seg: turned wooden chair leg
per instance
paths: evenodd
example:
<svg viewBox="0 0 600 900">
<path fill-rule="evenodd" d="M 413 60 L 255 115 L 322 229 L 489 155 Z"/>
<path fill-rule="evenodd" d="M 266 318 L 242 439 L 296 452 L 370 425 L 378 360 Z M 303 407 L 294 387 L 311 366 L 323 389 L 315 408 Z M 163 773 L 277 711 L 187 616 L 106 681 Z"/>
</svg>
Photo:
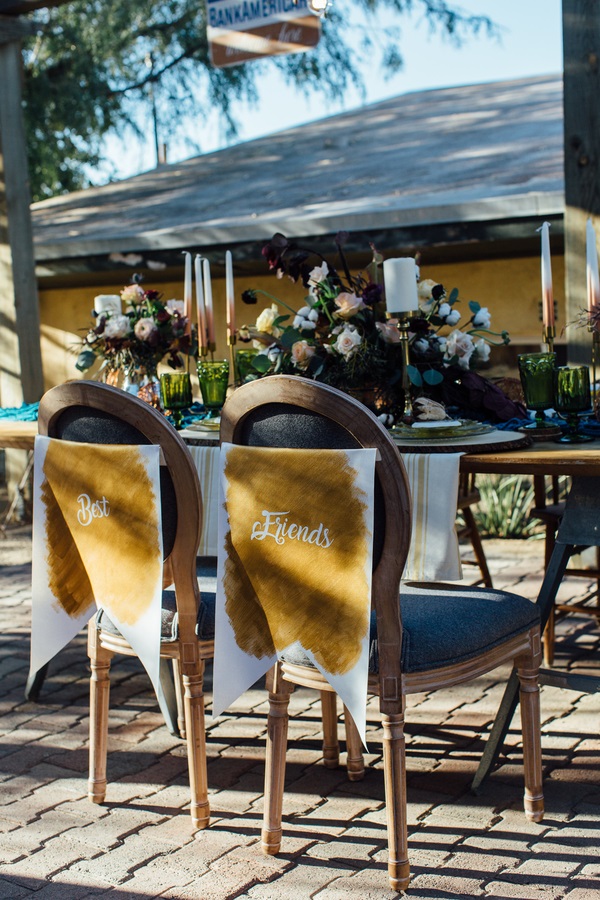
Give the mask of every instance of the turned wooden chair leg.
<svg viewBox="0 0 600 900">
<path fill-rule="evenodd" d="M 88 797 L 93 803 L 102 804 L 105 799 L 107 783 L 106 775 L 110 681 L 109 677 L 111 660 L 114 654 L 101 646 L 94 616 L 88 627 L 88 651 L 91 669 L 90 686 L 90 722 Z"/>
<path fill-rule="evenodd" d="M 524 803 L 526 818 L 537 823 L 542 820 L 544 813 L 544 802 L 542 784 L 542 769 L 540 719 L 540 696 L 538 679 L 541 654 L 538 635 L 535 630 L 532 634 L 533 653 L 527 656 L 518 658 L 515 663 L 520 685 L 520 700 L 522 731 L 525 788 Z"/>
<path fill-rule="evenodd" d="M 339 744 L 337 732 L 337 695 L 332 691 L 324 690 L 320 692 L 322 719 L 323 735 L 323 755 L 324 765 L 328 768 L 337 768 L 339 764 Z"/>
<path fill-rule="evenodd" d="M 176 698 L 177 710 L 177 723 L 180 736 L 184 739 L 186 738 L 184 699 L 184 694 L 180 663 L 178 659 L 172 659 L 173 678 Z"/>
<path fill-rule="evenodd" d="M 294 687 L 283 679 L 279 663 L 277 663 L 267 676 L 267 686 L 269 693 L 269 708 L 267 732 L 263 827 L 261 838 L 261 846 L 264 854 L 273 855 L 278 853 L 281 845 L 282 827 L 281 828 L 288 727 L 288 714 L 289 700 Z"/>
<path fill-rule="evenodd" d="M 204 660 L 198 660 L 197 671 L 190 674 L 183 673 L 185 724 L 191 799 L 190 811 L 194 827 L 198 829 L 204 829 L 209 825 L 210 811 L 208 796 L 206 750 L 205 713 L 203 688 Z"/>
<path fill-rule="evenodd" d="M 361 739 L 353 719 L 348 709 L 344 705 L 344 715 L 347 755 L 347 776 L 350 781 L 359 781 L 363 779 L 365 771 L 362 743 Z"/>
<path fill-rule="evenodd" d="M 382 714 L 385 791 L 389 854 L 388 869 L 390 885 L 397 892 L 405 891 L 408 887 L 410 879 L 410 871 L 408 854 L 406 779 L 405 745 L 404 730 L 404 713 L 390 715 Z"/>
</svg>

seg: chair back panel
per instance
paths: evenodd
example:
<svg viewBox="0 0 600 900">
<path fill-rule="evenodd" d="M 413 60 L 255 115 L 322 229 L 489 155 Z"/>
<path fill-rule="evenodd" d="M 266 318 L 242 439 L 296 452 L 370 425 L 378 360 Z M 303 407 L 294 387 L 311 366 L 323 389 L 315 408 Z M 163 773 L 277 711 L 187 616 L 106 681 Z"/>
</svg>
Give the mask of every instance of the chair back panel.
<svg viewBox="0 0 600 900">
<path fill-rule="evenodd" d="M 327 417 L 291 404 L 268 403 L 255 409 L 244 418 L 239 442 L 248 446 L 267 447 L 282 447 L 296 449 L 358 449 L 363 445 L 340 424 Z M 385 532 L 385 506 L 380 480 L 376 475 L 375 484 L 374 511 L 373 566 L 375 571 L 381 557 Z"/>
<path fill-rule="evenodd" d="M 404 568 L 410 540 L 410 497 L 406 473 L 397 448 L 381 424 L 366 407 L 340 391 L 302 377 L 281 375 L 264 378 L 244 385 L 233 393 L 224 406 L 221 417 L 221 440 L 250 446 L 281 447 L 304 449 L 353 449 L 363 447 L 374 447 L 380 452 L 376 467 L 375 499 L 373 597 L 377 617 L 378 635 L 386 637 L 380 640 L 380 679 L 390 679 L 399 681 L 401 627 L 398 597 L 400 579 Z"/>
<path fill-rule="evenodd" d="M 132 395 L 107 385 L 82 380 L 65 383 L 49 390 L 40 401 L 38 420 L 38 433 L 54 438 L 78 442 L 109 444 L 152 444 L 160 446 L 164 463 L 160 468 L 164 555 L 169 560 L 175 584 L 181 635 L 183 630 L 193 639 L 199 600 L 199 594 L 196 577 L 196 556 L 200 541 L 202 518 L 202 501 L 197 472 L 189 451 L 179 435 L 162 414 Z"/>
<path fill-rule="evenodd" d="M 123 445 L 150 444 L 149 439 L 137 428 L 130 423 L 101 410 L 81 405 L 74 405 L 67 408 L 54 419 L 52 437 L 75 442 Z M 166 466 L 161 466 L 160 474 L 163 551 L 164 559 L 170 555 L 174 545 L 177 528 L 177 505 L 172 478 Z"/>
</svg>

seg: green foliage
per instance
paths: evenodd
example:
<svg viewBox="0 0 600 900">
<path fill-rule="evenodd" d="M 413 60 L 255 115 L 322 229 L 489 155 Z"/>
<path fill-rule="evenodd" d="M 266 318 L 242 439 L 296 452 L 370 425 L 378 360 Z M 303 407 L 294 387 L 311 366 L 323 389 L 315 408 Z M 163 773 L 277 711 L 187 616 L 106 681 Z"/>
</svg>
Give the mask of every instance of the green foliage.
<svg viewBox="0 0 600 900">
<path fill-rule="evenodd" d="M 523 475 L 506 476 L 478 476 L 477 484 L 482 500 L 474 509 L 474 514 L 481 536 L 491 538 L 525 538 L 542 536 L 542 528 L 538 520 L 528 518 L 528 514 L 534 500 L 534 492 L 531 480 Z"/>
<path fill-rule="evenodd" d="M 337 0 L 323 23 L 323 37 L 313 51 L 216 70 L 210 65 L 206 29 L 206 5 L 198 0 L 75 0 L 58 7 L 38 11 L 36 17 L 42 26 L 40 34 L 28 40 L 24 47 L 25 76 L 24 99 L 32 195 L 37 200 L 88 186 L 93 180 L 90 174 L 103 158 L 103 139 L 112 132 L 138 140 L 145 135 L 139 108 L 144 107 L 150 122 L 154 107 L 165 127 L 192 115 L 200 119 L 212 108 L 220 110 L 228 139 L 236 135 L 236 124 L 231 111 L 232 100 L 255 101 L 257 79 L 270 67 L 276 66 L 304 95 L 318 92 L 331 99 L 342 100 L 349 86 L 361 87 L 361 64 L 380 65 L 385 73 L 393 73 L 402 67 L 398 28 L 377 29 L 375 12 L 389 8 L 401 16 L 420 15 L 456 43 L 481 31 L 494 36 L 495 28 L 487 17 L 466 15 L 445 0 Z M 358 51 L 347 42 L 360 34 Z"/>
</svg>

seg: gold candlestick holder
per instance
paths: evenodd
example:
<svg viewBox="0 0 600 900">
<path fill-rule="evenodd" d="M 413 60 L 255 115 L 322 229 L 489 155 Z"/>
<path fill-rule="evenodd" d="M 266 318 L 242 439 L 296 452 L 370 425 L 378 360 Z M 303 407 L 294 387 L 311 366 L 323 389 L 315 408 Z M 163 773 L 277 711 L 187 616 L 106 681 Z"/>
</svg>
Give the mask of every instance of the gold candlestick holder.
<svg viewBox="0 0 600 900">
<path fill-rule="evenodd" d="M 408 313 L 404 312 L 397 314 L 390 312 L 387 317 L 390 318 L 398 318 L 397 327 L 399 332 L 402 357 L 402 387 L 404 395 L 404 405 L 402 415 L 402 421 L 407 424 L 413 423 L 414 417 L 410 393 L 410 380 L 408 371 L 408 367 L 410 363 L 409 356 L 409 323 Z"/>
<path fill-rule="evenodd" d="M 545 325 L 543 329 L 543 341 L 547 346 L 547 352 L 554 352 L 554 342 L 556 335 L 556 330 L 555 326 Z"/>
</svg>

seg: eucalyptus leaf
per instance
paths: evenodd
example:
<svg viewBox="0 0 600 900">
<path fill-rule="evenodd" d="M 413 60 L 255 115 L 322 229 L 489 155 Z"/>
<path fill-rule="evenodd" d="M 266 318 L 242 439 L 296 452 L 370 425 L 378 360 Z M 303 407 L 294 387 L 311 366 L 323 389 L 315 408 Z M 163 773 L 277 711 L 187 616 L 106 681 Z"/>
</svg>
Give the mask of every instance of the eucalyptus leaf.
<svg viewBox="0 0 600 900">
<path fill-rule="evenodd" d="M 85 371 L 91 367 L 96 360 L 96 355 L 90 350 L 83 350 L 78 356 L 75 366 L 79 371 Z"/>
<path fill-rule="evenodd" d="M 266 354 L 261 353 L 254 357 L 252 361 L 252 367 L 258 372 L 263 374 L 269 371 L 272 365 L 271 362 Z"/>
<path fill-rule="evenodd" d="M 407 373 L 409 377 L 410 382 L 417 387 L 421 387 L 423 383 L 422 377 L 419 371 L 415 366 L 409 365 L 407 368 Z"/>
<path fill-rule="evenodd" d="M 437 385 L 443 382 L 443 375 L 439 370 L 431 369 L 424 372 L 423 377 L 424 382 L 432 386 Z"/>
<path fill-rule="evenodd" d="M 452 306 L 457 302 L 459 294 L 458 288 L 453 288 L 450 293 L 446 300 L 449 305 Z"/>
<path fill-rule="evenodd" d="M 472 313 L 475 314 L 480 311 L 481 307 L 481 305 L 476 301 L 469 301 L 469 308 Z"/>
</svg>

